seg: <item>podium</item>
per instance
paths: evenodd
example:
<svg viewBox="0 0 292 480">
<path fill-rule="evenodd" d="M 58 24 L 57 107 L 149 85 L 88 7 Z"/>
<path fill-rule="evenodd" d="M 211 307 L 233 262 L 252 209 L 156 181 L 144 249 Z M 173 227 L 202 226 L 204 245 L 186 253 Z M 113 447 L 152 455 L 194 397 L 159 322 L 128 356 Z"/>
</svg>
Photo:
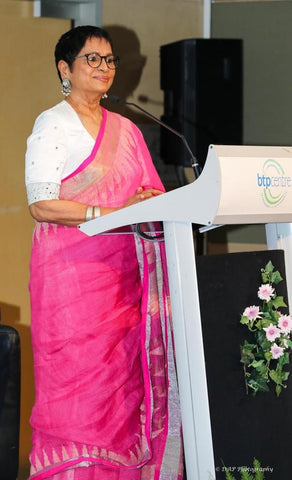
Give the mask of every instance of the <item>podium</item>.
<svg viewBox="0 0 292 480">
<path fill-rule="evenodd" d="M 283 249 L 286 266 L 291 265 L 292 255 L 292 154 L 292 147 L 236 146 L 210 145 L 205 166 L 199 178 L 192 183 L 159 196 L 80 225 L 80 230 L 90 236 L 100 234 L 127 225 L 156 221 L 163 221 L 169 281 L 179 390 L 180 397 L 187 480 L 212 480 L 216 478 L 215 470 L 202 333 L 201 319 L 192 224 L 201 225 L 201 231 L 229 224 L 266 224 L 267 244 L 269 249 Z M 291 269 L 286 268 L 288 300 L 292 306 L 292 274 Z"/>
</svg>

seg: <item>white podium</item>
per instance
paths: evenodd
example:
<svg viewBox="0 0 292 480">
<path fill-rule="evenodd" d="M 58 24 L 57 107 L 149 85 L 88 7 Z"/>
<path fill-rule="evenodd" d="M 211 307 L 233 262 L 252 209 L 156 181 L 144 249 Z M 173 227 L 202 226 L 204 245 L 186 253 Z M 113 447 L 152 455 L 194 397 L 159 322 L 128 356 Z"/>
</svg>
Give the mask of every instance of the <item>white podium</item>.
<svg viewBox="0 0 292 480">
<path fill-rule="evenodd" d="M 292 147 L 228 146 L 210 145 L 204 169 L 199 178 L 190 184 L 146 201 L 85 223 L 79 226 L 80 230 L 91 236 L 115 229 L 122 226 L 146 222 L 163 221 L 169 279 L 180 398 L 186 467 L 188 480 L 215 480 L 215 472 L 203 344 L 194 247 L 193 240 L 192 222 L 210 228 L 225 224 L 266 224 L 268 249 L 284 249 L 286 268 L 288 299 L 292 306 L 292 228 L 290 222 L 292 222 Z"/>
</svg>

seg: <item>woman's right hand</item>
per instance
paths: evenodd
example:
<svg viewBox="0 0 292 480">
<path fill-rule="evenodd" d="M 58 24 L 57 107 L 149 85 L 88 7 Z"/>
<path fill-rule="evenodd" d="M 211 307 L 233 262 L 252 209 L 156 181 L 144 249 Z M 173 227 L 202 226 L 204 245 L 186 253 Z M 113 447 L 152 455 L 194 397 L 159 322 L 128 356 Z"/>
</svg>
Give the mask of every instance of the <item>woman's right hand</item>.
<svg viewBox="0 0 292 480">
<path fill-rule="evenodd" d="M 123 208 L 140 202 L 164 193 L 163 191 L 151 188 L 144 190 L 142 186 L 138 187 L 135 193 L 135 194 L 128 198 L 128 200 L 124 203 Z"/>
</svg>

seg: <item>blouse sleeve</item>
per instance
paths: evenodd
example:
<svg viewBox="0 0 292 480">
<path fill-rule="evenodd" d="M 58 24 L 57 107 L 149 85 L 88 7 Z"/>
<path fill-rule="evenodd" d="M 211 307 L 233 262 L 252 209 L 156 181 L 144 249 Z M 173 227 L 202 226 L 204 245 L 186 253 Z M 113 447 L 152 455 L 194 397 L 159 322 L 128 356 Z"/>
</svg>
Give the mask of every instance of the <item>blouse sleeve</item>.
<svg viewBox="0 0 292 480">
<path fill-rule="evenodd" d="M 66 141 L 65 134 L 58 117 L 50 111 L 46 111 L 37 118 L 32 133 L 27 141 L 27 149 L 25 159 L 25 181 L 27 190 L 28 202 L 30 204 L 42 200 L 59 199 L 59 194 L 62 174 L 66 160 Z"/>
</svg>

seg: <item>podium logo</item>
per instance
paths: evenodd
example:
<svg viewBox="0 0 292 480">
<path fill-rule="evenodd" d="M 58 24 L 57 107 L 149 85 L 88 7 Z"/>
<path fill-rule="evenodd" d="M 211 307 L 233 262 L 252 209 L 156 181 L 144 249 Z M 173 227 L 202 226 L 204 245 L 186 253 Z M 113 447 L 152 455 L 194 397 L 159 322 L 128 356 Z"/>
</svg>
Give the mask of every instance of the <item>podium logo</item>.
<svg viewBox="0 0 292 480">
<path fill-rule="evenodd" d="M 265 205 L 271 207 L 275 207 L 279 205 L 284 199 L 287 193 L 287 189 L 291 187 L 292 183 L 291 177 L 285 176 L 285 172 L 281 164 L 277 161 L 273 159 L 269 159 L 264 162 L 263 168 L 263 174 L 261 175 L 257 172 L 257 185 L 262 188 L 262 198 Z"/>
</svg>

